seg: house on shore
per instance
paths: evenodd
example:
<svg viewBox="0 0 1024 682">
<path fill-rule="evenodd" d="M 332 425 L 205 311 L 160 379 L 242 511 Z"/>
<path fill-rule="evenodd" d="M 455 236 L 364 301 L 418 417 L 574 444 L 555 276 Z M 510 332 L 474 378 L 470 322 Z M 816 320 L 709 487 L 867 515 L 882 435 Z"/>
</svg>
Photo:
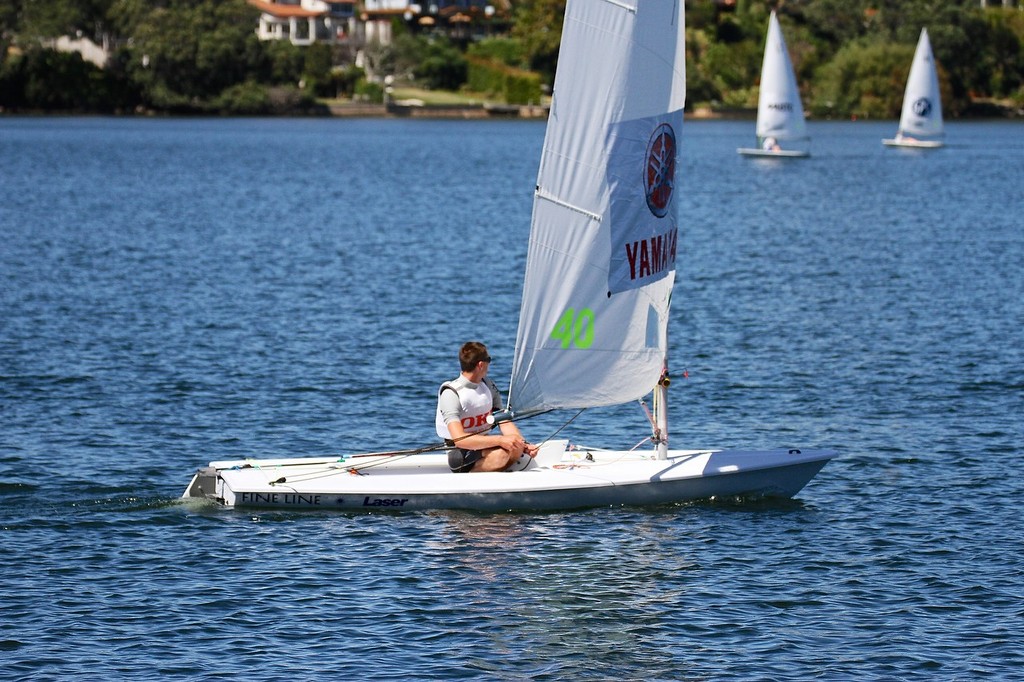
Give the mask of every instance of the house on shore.
<svg viewBox="0 0 1024 682">
<path fill-rule="evenodd" d="M 466 41 L 507 31 L 511 25 L 512 0 L 434 0 L 424 4 L 402 0 L 245 0 L 261 12 L 255 30 L 258 38 L 263 41 L 286 40 L 297 46 L 307 46 L 318 42 L 333 45 L 349 45 L 358 50 L 373 42 L 386 45 L 392 42 L 394 21 L 404 22 L 413 32 L 441 33 L 454 40 Z M 103 45 L 95 44 L 79 32 L 75 37 L 66 36 L 42 42 L 44 46 L 63 52 L 76 52 L 102 69 L 107 64 L 111 48 L 104 37 Z"/>
<path fill-rule="evenodd" d="M 287 40 L 296 45 L 309 45 L 316 42 L 332 44 L 347 42 L 355 32 L 356 2 L 352 0 L 301 0 L 297 2 L 277 0 L 248 0 L 249 4 L 260 10 L 259 24 L 256 30 L 259 40 Z"/>
<path fill-rule="evenodd" d="M 296 45 L 308 45 L 318 42 L 361 46 L 371 42 L 388 44 L 393 40 L 392 26 L 395 21 L 403 22 L 414 31 L 440 32 L 455 40 L 466 40 L 506 30 L 511 22 L 511 0 L 429 0 L 425 3 L 401 0 L 246 0 L 261 12 L 257 34 L 261 40 L 288 40 Z"/>
</svg>

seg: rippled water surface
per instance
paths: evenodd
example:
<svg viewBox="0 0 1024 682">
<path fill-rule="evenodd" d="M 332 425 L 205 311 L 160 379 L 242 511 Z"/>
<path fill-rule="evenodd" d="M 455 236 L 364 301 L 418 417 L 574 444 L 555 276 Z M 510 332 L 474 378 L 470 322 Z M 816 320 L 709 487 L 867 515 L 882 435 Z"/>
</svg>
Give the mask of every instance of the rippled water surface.
<svg viewBox="0 0 1024 682">
<path fill-rule="evenodd" d="M 752 142 L 752 122 L 687 122 L 681 137 L 682 234 L 672 321 L 671 431 L 676 447 L 825 447 L 841 453 L 792 502 L 726 502 L 544 514 L 393 514 L 243 513 L 177 501 L 193 470 L 211 459 L 240 456 L 293 456 L 410 447 L 431 441 L 435 387 L 456 372 L 454 353 L 470 337 L 489 343 L 499 384 L 510 370 L 533 187 L 543 134 L 541 123 L 374 120 L 149 120 L 0 118 L 0 548 L 0 679 L 528 679 L 539 680 L 1024 679 L 1024 484 L 1019 473 L 1024 425 L 1024 126 L 953 122 L 945 149 L 925 154 L 882 148 L 895 123 L 811 123 L 812 158 L 793 162 L 750 161 L 734 151 Z M 586 412 L 563 433 L 586 443 L 629 448 L 645 435 L 639 407 Z M 522 426 L 535 440 L 549 435 L 571 415 L 549 415 Z"/>
</svg>

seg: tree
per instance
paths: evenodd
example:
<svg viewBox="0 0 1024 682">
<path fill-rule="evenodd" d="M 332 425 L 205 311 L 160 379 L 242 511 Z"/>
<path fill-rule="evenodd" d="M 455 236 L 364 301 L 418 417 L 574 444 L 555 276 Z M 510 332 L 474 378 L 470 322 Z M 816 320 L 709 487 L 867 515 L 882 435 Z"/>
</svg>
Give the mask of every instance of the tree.
<svg viewBox="0 0 1024 682">
<path fill-rule="evenodd" d="M 111 0 L 51 0 L 41 1 L 23 0 L 20 4 L 20 17 L 18 31 L 21 35 L 36 39 L 43 38 L 51 38 L 66 35 L 74 36 L 79 32 L 90 38 L 96 37 L 98 24 L 101 30 Z"/>
<path fill-rule="evenodd" d="M 262 68 L 266 56 L 252 29 L 258 19 L 258 12 L 241 0 L 199 0 L 193 3 L 174 3 L 165 8 L 157 8 L 138 18 L 132 47 L 128 48 L 130 75 L 141 87 L 147 101 L 158 108 L 182 111 L 202 110 L 204 103 L 216 97 L 227 88 L 245 82 L 249 74 Z"/>
<path fill-rule="evenodd" d="M 428 89 L 447 90 L 457 90 L 466 82 L 468 69 L 467 61 L 461 52 L 446 39 L 428 40 L 422 61 L 414 68 L 413 72 L 416 79 L 424 83 Z"/>
<path fill-rule="evenodd" d="M 84 60 L 76 53 L 61 53 L 53 50 L 34 47 L 20 56 L 5 62 L 0 70 L 0 104 L 21 109 L 47 111 L 86 112 L 111 112 L 121 109 L 130 109 L 135 103 L 128 90 L 111 72 L 103 70 Z"/>
<path fill-rule="evenodd" d="M 294 102 L 306 102 L 297 89 L 300 80 L 322 97 L 355 85 L 334 75 L 349 60 L 321 45 L 300 48 L 285 41 L 258 42 L 254 34 L 259 12 L 244 0 L 0 0 L 0 104 L 36 102 L 36 106 L 83 107 L 107 97 L 116 109 L 141 98 L 148 107 L 170 111 L 259 110 L 280 111 Z M 1017 9 L 983 8 L 974 0 L 740 0 L 733 3 L 688 0 L 686 40 L 689 102 L 754 107 L 768 13 L 776 8 L 802 91 L 812 113 L 895 116 L 914 44 L 922 27 L 928 28 L 944 88 L 943 105 L 953 115 L 968 109 L 974 99 L 991 97 L 1024 99 L 1024 14 Z M 458 89 L 467 77 L 467 59 L 460 47 L 435 36 L 416 35 L 400 17 L 393 20 L 394 44 L 364 47 L 366 74 L 371 81 L 389 74 L 414 78 L 430 88 Z M 472 45 L 469 55 L 540 73 L 544 83 L 553 83 L 566 0 L 515 0 L 511 34 Z M 109 34 L 121 46 L 100 74 L 52 55 L 26 54 L 39 46 L 39 40 L 80 33 L 97 41 Z M 61 87 L 63 92 L 44 95 L 45 87 Z"/>
<path fill-rule="evenodd" d="M 565 0 L 524 0 L 515 6 L 512 36 L 522 43 L 527 68 L 540 72 L 547 83 L 553 83 L 561 35 L 562 24 L 565 8 Z"/>
<path fill-rule="evenodd" d="M 333 97 L 335 93 L 333 79 L 331 72 L 332 62 L 331 48 L 325 43 L 316 43 L 307 47 L 304 51 L 303 80 L 305 84 L 305 88 L 316 96 L 323 97 Z"/>
<path fill-rule="evenodd" d="M 894 118 L 899 116 L 906 79 L 914 51 L 913 46 L 873 43 L 856 43 L 844 47 L 829 64 L 823 67 L 817 76 L 817 80 L 822 84 L 815 92 L 810 108 L 813 113 L 820 116 L 840 115 L 844 117 L 850 115 L 866 118 Z"/>
</svg>

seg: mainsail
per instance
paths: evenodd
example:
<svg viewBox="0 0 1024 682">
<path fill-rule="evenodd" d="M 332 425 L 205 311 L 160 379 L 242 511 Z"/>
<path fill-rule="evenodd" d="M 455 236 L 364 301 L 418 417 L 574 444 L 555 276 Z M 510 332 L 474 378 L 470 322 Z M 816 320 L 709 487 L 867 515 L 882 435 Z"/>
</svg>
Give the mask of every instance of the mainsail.
<svg viewBox="0 0 1024 682">
<path fill-rule="evenodd" d="M 531 233 L 509 397 L 509 411 L 520 414 L 555 408 L 575 408 L 617 404 L 640 398 L 654 388 L 663 370 L 667 346 L 667 326 L 678 244 L 677 152 L 685 102 L 685 34 L 683 0 L 568 0 L 558 66 L 534 201 Z"/>
<path fill-rule="evenodd" d="M 936 68 L 927 30 L 922 29 L 916 48 L 905 91 L 899 128 L 899 133 L 904 136 L 912 136 L 935 137 L 943 134 L 943 121 L 940 94 Z"/>
<path fill-rule="evenodd" d="M 804 114 L 793 68 L 776 14 L 772 12 L 770 17 L 762 65 L 756 128 L 756 134 L 760 140 L 771 136 L 778 140 L 798 140 L 807 138 Z"/>
</svg>

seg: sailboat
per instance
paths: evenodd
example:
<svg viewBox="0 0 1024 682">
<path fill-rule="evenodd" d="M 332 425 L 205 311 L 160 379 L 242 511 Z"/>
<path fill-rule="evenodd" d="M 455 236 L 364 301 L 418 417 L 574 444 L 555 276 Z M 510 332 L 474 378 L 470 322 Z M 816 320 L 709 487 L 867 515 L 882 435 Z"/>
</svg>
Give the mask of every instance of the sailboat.
<svg viewBox="0 0 1024 682">
<path fill-rule="evenodd" d="M 810 154 L 806 146 L 809 140 L 806 130 L 805 118 L 794 71 L 775 11 L 770 16 L 763 59 L 759 92 L 756 132 L 758 148 L 738 148 L 738 153 L 748 156 L 777 157 L 806 157 Z M 799 142 L 800 148 L 783 148 L 784 144 L 791 145 Z"/>
<path fill-rule="evenodd" d="M 435 509 L 510 510 L 560 510 L 588 507 L 662 504 L 721 497 L 791 497 L 801 490 L 835 454 L 829 451 L 788 448 L 763 451 L 668 448 L 667 397 L 667 331 L 679 233 L 677 163 L 685 97 L 684 3 L 649 0 L 568 0 L 558 68 L 535 192 L 531 231 L 508 403 L 497 419 L 516 419 L 553 410 L 573 410 L 633 402 L 653 394 L 648 436 L 631 450 L 611 450 L 562 440 L 545 442 L 522 470 L 487 473 L 450 473 L 443 444 L 417 450 L 311 458 L 215 461 L 197 471 L 182 497 L 211 500 L 228 507 L 414 511 Z"/>
<path fill-rule="evenodd" d="M 926 28 L 922 28 L 906 85 L 898 131 L 895 138 L 883 139 L 883 144 L 888 146 L 922 148 L 938 148 L 944 146 L 941 138 L 944 133 L 940 92 L 935 62 Z"/>
</svg>

